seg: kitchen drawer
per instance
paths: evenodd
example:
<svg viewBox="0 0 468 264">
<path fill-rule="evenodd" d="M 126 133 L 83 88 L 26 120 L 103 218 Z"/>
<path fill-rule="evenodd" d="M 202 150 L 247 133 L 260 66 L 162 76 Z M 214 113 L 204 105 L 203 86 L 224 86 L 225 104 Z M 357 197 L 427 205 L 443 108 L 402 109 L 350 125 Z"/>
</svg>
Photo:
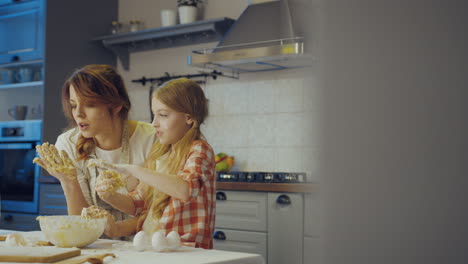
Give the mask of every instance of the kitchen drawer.
<svg viewBox="0 0 468 264">
<path fill-rule="evenodd" d="M 5 212 L 1 212 L 0 225 L 0 229 L 12 230 L 23 231 L 33 231 L 40 230 L 39 224 L 36 219 L 37 215 Z"/>
<path fill-rule="evenodd" d="M 65 196 L 63 192 L 62 188 L 60 184 L 40 184 L 39 214 L 43 215 L 67 215 L 67 206 Z"/>
<path fill-rule="evenodd" d="M 285 263 L 292 264 L 303 264 L 303 239 L 304 235 L 303 230 L 303 205 L 303 194 L 295 193 L 268 193 L 268 264 L 281 264 Z"/>
<path fill-rule="evenodd" d="M 304 237 L 304 259 L 303 263 L 306 264 L 323 264 L 323 253 L 322 242 L 320 238 L 316 237 Z"/>
<path fill-rule="evenodd" d="M 214 235 L 214 248 L 219 250 L 230 251 L 242 252 L 249 253 L 253 253 L 262 255 L 266 264 L 267 252 L 267 235 L 266 233 L 246 231 L 241 231 L 225 229 L 216 229 Z"/>
<path fill-rule="evenodd" d="M 234 191 L 226 191 L 218 190 L 216 194 L 216 220 L 215 224 L 217 228 L 223 228 L 239 230 L 260 231 L 267 231 L 267 194 L 265 193 Z"/>
<path fill-rule="evenodd" d="M 305 236 L 309 236 L 313 237 L 321 235 L 322 222 L 321 209 L 317 193 L 309 193 L 304 195 L 304 232 Z"/>
</svg>

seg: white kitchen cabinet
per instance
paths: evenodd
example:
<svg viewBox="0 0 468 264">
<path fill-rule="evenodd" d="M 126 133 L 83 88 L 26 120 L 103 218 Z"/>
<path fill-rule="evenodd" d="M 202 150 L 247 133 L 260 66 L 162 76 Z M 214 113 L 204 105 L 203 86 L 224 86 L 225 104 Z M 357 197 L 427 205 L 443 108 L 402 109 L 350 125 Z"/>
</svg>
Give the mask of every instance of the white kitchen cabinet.
<svg viewBox="0 0 468 264">
<path fill-rule="evenodd" d="M 303 195 L 299 193 L 268 193 L 268 264 L 281 264 L 285 263 L 292 264 L 302 264 L 303 246 Z"/>
<path fill-rule="evenodd" d="M 322 255 L 321 238 L 321 230 L 322 226 L 321 209 L 318 193 L 308 193 L 304 195 L 304 256 L 303 264 L 319 264 L 323 263 Z"/>
<path fill-rule="evenodd" d="M 321 208 L 318 193 L 308 193 L 304 195 L 304 235 L 310 237 L 316 237 L 321 235 L 320 232 L 322 223 L 321 212 Z"/>
<path fill-rule="evenodd" d="M 263 232 L 242 231 L 225 229 L 219 229 L 217 228 L 214 234 L 215 248 L 219 250 L 232 251 L 251 253 L 260 254 L 266 259 L 267 253 L 267 234 Z"/>
<path fill-rule="evenodd" d="M 216 223 L 215 222 L 216 230 L 214 234 L 214 248 L 222 250 L 262 254 L 266 263 L 271 264 L 289 263 L 288 264 L 303 264 L 304 232 L 303 220 L 304 216 L 304 199 L 302 193 L 251 192 L 243 191 L 232 191 L 218 190 L 217 194 Z"/>
<path fill-rule="evenodd" d="M 226 191 L 218 191 L 216 194 L 217 199 L 216 218 L 216 227 L 240 230 L 263 231 L 264 233 L 267 229 L 267 193 L 248 192 Z"/>
<path fill-rule="evenodd" d="M 215 221 L 216 230 L 214 234 L 214 248 L 221 250 L 243 252 L 261 254 L 266 261 L 267 257 L 267 194 L 259 192 L 250 192 L 228 191 L 219 190 L 216 194 L 217 203 L 216 204 L 216 223 Z"/>
<path fill-rule="evenodd" d="M 323 264 L 323 256 L 322 252 L 323 252 L 321 239 L 318 237 L 304 237 L 304 255 L 303 264 Z"/>
</svg>

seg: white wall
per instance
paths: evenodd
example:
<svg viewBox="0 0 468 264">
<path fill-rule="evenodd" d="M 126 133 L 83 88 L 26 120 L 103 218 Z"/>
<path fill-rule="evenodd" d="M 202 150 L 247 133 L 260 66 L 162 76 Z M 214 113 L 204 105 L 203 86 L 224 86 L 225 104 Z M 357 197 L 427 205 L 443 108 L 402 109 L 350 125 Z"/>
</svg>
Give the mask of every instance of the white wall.
<svg viewBox="0 0 468 264">
<path fill-rule="evenodd" d="M 209 79 L 203 87 L 209 102 L 210 117 L 201 129 L 216 152 L 225 152 L 236 157 L 235 170 L 256 171 L 279 171 L 298 172 L 305 171 L 310 179 L 318 180 L 318 159 L 320 137 L 318 127 L 320 108 L 320 91 L 315 72 L 310 69 L 288 70 L 242 74 L 239 80 L 220 77 L 216 80 Z M 148 103 L 149 85 L 132 84 L 131 80 L 145 77 L 160 77 L 166 72 L 173 74 L 197 73 L 198 69 L 186 65 L 186 59 L 191 50 L 204 47 L 213 47 L 216 43 L 132 53 L 130 57 L 130 71 L 125 71 L 119 64 L 119 70 L 126 81 L 133 105 L 131 118 L 149 122 L 150 116 Z M 125 22 L 131 19 L 142 19 L 148 28 L 160 26 L 159 9 L 164 8 L 176 8 L 175 1 L 119 0 L 119 20 Z M 249 1 L 209 0 L 204 8 L 203 18 L 230 17 L 236 19 L 247 5 Z"/>
</svg>

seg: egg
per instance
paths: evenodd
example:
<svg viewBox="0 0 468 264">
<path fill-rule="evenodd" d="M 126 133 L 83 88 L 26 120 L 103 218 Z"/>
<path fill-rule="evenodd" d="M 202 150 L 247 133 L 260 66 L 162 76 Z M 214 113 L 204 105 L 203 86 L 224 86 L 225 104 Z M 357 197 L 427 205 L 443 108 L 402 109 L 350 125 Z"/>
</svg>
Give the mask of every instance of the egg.
<svg viewBox="0 0 468 264">
<path fill-rule="evenodd" d="M 147 233 L 143 231 L 141 231 L 137 233 L 134 238 L 133 241 L 134 248 L 138 251 L 143 251 L 148 247 L 149 243 L 149 237 Z"/>
<path fill-rule="evenodd" d="M 179 248 L 181 244 L 180 236 L 179 236 L 178 232 L 174 231 L 171 231 L 167 236 L 166 238 L 168 245 L 169 248 L 174 250 Z"/>
<path fill-rule="evenodd" d="M 5 244 L 8 246 L 27 246 L 28 244 L 28 243 L 23 236 L 19 233 L 11 233 L 13 234 L 8 234 L 5 240 Z"/>
<path fill-rule="evenodd" d="M 165 236 L 163 231 L 157 231 L 159 232 L 155 232 L 152 237 L 152 248 L 157 252 L 163 252 L 168 250 L 168 243 Z"/>
</svg>

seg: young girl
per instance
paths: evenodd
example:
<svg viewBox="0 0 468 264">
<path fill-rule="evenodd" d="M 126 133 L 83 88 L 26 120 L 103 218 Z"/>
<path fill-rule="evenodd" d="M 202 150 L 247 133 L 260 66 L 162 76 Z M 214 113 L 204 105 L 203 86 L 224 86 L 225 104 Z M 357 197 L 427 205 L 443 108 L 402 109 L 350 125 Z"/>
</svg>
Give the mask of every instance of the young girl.
<svg viewBox="0 0 468 264">
<path fill-rule="evenodd" d="M 212 235 L 214 230 L 215 214 L 215 164 L 213 150 L 203 137 L 200 130 L 200 126 L 208 114 L 207 101 L 200 86 L 193 81 L 185 78 L 170 81 L 155 91 L 152 97 L 152 110 L 154 114 L 153 126 L 156 128 L 158 140 L 153 146 L 145 168 L 137 165 L 121 165 L 103 164 L 99 165 L 116 171 L 124 175 L 132 175 L 140 179 L 140 184 L 136 190 L 125 197 L 115 192 L 112 194 L 121 198 L 135 201 L 136 210 L 144 209 L 143 214 L 130 220 L 114 222 L 110 219 L 105 232 L 109 237 L 127 236 L 142 230 L 150 234 L 161 229 L 167 234 L 172 231 L 178 232 L 183 242 L 195 242 L 195 246 L 209 249 L 213 248 Z"/>
<path fill-rule="evenodd" d="M 133 202 L 119 204 L 117 209 L 103 201 L 96 193 L 96 179 L 101 171 L 96 168 L 88 168 L 89 158 L 98 158 L 113 163 L 119 163 L 143 165 L 150 152 L 152 146 L 156 139 L 154 129 L 150 124 L 146 123 L 127 120 L 128 115 L 131 105 L 123 80 L 113 67 L 106 65 L 88 65 L 74 72 L 64 85 L 62 92 L 62 101 L 65 114 L 72 128 L 59 136 L 55 146 L 45 143 L 37 148 L 41 158 L 34 160 L 42 167 L 59 180 L 66 196 L 68 211 L 69 215 L 79 215 L 83 208 L 94 205 L 107 209 L 118 220 L 128 219 L 129 215 L 124 211 L 131 211 L 134 207 Z M 133 177 L 127 177 L 124 182 L 126 188 L 122 188 L 123 192 L 134 189 L 138 184 L 138 180 Z"/>
</svg>

